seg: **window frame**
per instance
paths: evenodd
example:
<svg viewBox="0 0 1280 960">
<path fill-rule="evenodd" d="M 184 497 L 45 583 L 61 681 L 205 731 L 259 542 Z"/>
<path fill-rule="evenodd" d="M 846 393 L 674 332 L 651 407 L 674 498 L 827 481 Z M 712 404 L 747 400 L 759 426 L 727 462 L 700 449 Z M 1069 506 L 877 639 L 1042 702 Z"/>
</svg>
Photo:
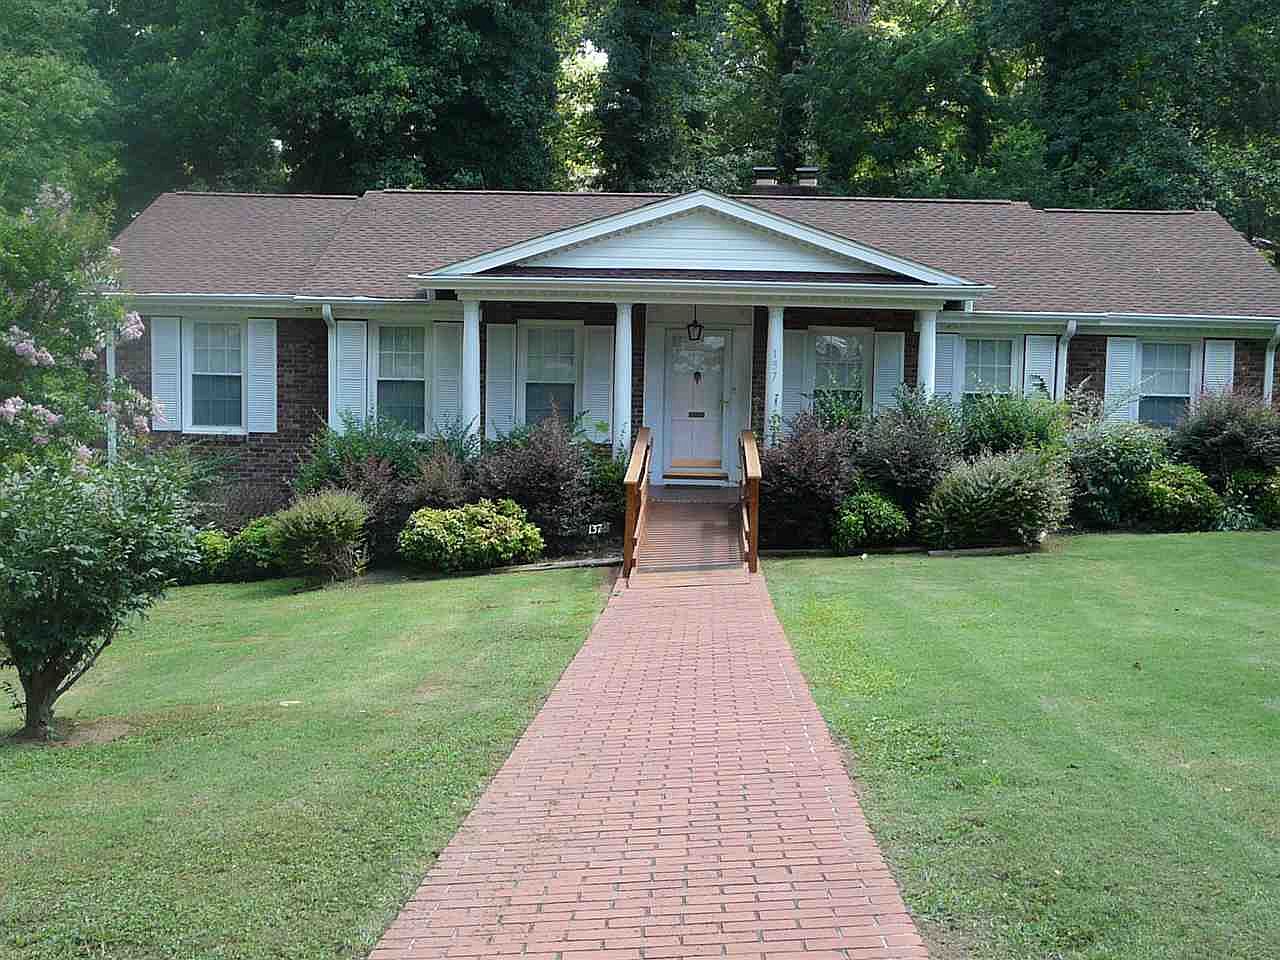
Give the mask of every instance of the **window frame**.
<svg viewBox="0 0 1280 960">
<path fill-rule="evenodd" d="M 1176 344 L 1189 346 L 1187 411 L 1191 412 L 1196 408 L 1203 386 L 1204 338 L 1179 336 L 1141 336 L 1135 338 L 1136 344 L 1135 366 L 1136 384 L 1135 422 L 1168 429 L 1164 424 L 1154 424 L 1141 420 L 1141 402 L 1147 398 L 1182 398 L 1182 394 L 1147 392 L 1143 375 L 1144 359 L 1144 350 L 1149 346 Z"/>
<path fill-rule="evenodd" d="M 873 404 L 875 357 L 875 328 L 862 326 L 843 326 L 815 325 L 807 328 L 805 356 L 803 397 L 809 410 L 817 410 L 817 391 L 822 388 L 817 385 L 816 380 L 818 336 L 836 336 L 856 338 L 862 341 L 863 370 L 862 413 L 869 413 Z"/>
<path fill-rule="evenodd" d="M 216 436 L 248 436 L 248 431 L 248 318 L 229 319 L 202 317 L 183 317 L 181 325 L 181 381 L 182 433 Z M 240 335 L 240 379 L 241 383 L 240 426 L 224 425 L 198 425 L 193 422 L 194 404 L 194 376 L 201 376 L 194 369 L 194 348 L 196 326 L 203 325 L 238 326 Z"/>
<path fill-rule="evenodd" d="M 367 369 L 367 402 L 370 412 L 375 419 L 379 417 L 378 402 L 378 383 L 383 380 L 402 382 L 416 382 L 416 378 L 386 377 L 381 376 L 381 333 L 384 328 L 414 328 L 423 330 L 424 351 L 423 356 L 424 430 L 415 434 L 423 440 L 432 436 L 433 416 L 433 385 L 434 381 L 433 324 L 432 320 L 407 319 L 369 322 Z"/>
<path fill-rule="evenodd" d="M 566 383 L 570 381 L 528 380 L 528 335 L 530 330 L 556 328 L 574 330 L 574 409 L 571 416 L 576 419 L 583 412 L 585 321 L 556 318 L 526 318 L 517 320 L 515 371 L 515 425 L 527 427 L 527 387 L 529 383 Z"/>
</svg>

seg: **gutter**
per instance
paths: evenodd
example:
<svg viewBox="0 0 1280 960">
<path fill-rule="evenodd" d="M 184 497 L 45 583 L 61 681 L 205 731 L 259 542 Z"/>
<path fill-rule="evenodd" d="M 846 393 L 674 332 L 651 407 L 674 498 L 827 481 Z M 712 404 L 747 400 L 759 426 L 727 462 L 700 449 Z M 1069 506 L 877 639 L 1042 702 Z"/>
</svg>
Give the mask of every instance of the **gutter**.
<svg viewBox="0 0 1280 960">
<path fill-rule="evenodd" d="M 1275 362 L 1277 347 L 1280 343 L 1280 323 L 1277 323 L 1273 332 L 1266 345 L 1264 364 L 1263 401 L 1265 406 L 1271 407 L 1273 398 L 1275 373 Z"/>
</svg>

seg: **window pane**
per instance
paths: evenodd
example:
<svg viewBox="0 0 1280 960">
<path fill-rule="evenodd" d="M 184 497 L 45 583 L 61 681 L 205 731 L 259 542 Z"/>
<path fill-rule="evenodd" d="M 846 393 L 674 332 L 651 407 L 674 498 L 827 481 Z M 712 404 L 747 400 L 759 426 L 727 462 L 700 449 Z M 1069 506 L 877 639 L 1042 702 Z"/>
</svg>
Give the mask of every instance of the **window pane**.
<svg viewBox="0 0 1280 960">
<path fill-rule="evenodd" d="M 554 383 L 526 383 L 525 423 L 530 426 L 554 415 L 567 424 L 572 422 L 574 415 L 574 385 Z"/>
<path fill-rule="evenodd" d="M 1173 427 L 1186 415 L 1190 399 L 1186 397 L 1156 397 L 1142 397 L 1139 402 L 1139 421 L 1156 426 Z"/>
<path fill-rule="evenodd" d="M 572 383 L 576 381 L 576 358 L 575 354 L 576 334 L 574 328 L 560 327 L 529 328 L 528 335 L 527 379 L 531 381 Z"/>
<path fill-rule="evenodd" d="M 1191 343 L 1180 343 L 1142 342 L 1142 358 L 1141 391 L 1144 396 L 1169 396 L 1177 398 L 1187 398 L 1190 394 Z"/>
<path fill-rule="evenodd" d="M 379 380 L 377 387 L 377 410 L 379 415 L 399 421 L 407 425 L 420 434 L 425 432 L 425 383 L 421 380 Z"/>
<path fill-rule="evenodd" d="M 863 389 L 863 360 L 862 341 L 859 336 L 820 335 L 815 338 L 815 392 L 825 389 L 836 389 L 860 393 Z"/>
<path fill-rule="evenodd" d="M 242 385 L 240 375 L 233 376 L 192 374 L 192 395 L 193 401 L 192 420 L 193 426 L 212 427 L 238 427 L 242 425 Z"/>
<path fill-rule="evenodd" d="M 425 380 L 425 328 L 414 326 L 400 327 L 384 326 L 379 329 L 379 377 Z"/>
</svg>

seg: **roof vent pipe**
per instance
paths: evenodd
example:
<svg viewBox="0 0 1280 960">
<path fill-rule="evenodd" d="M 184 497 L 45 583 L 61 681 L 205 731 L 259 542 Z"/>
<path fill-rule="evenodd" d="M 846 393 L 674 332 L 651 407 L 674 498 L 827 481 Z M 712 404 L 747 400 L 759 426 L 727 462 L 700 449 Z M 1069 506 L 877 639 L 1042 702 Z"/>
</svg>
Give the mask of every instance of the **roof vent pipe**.
<svg viewBox="0 0 1280 960">
<path fill-rule="evenodd" d="M 819 185 L 819 167 L 815 165 L 796 167 L 797 186 L 815 188 Z"/>
</svg>

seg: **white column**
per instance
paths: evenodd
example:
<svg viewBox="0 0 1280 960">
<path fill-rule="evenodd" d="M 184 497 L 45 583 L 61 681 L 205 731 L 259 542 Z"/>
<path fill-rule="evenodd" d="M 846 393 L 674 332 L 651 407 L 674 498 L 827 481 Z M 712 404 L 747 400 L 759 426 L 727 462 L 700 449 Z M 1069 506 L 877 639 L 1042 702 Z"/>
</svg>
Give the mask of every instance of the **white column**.
<svg viewBox="0 0 1280 960">
<path fill-rule="evenodd" d="M 463 302 L 463 320 L 461 421 L 470 433 L 478 435 L 480 427 L 481 402 L 480 355 L 480 327 L 481 305 L 479 301 L 468 300 Z"/>
<path fill-rule="evenodd" d="M 617 303 L 614 342 L 613 404 L 612 419 L 613 435 L 612 440 L 615 454 L 625 456 L 630 452 L 631 438 L 632 362 L 632 303 Z"/>
<path fill-rule="evenodd" d="M 782 403 L 784 384 L 784 344 L 783 325 L 784 307 L 771 305 L 768 310 L 766 383 L 765 388 L 764 433 L 767 439 L 775 436 L 774 425 L 781 422 L 783 408 Z"/>
<path fill-rule="evenodd" d="M 918 364 L 917 386 L 927 396 L 932 396 L 935 391 L 937 316 L 937 310 L 918 310 L 917 314 L 919 333 Z"/>
</svg>

